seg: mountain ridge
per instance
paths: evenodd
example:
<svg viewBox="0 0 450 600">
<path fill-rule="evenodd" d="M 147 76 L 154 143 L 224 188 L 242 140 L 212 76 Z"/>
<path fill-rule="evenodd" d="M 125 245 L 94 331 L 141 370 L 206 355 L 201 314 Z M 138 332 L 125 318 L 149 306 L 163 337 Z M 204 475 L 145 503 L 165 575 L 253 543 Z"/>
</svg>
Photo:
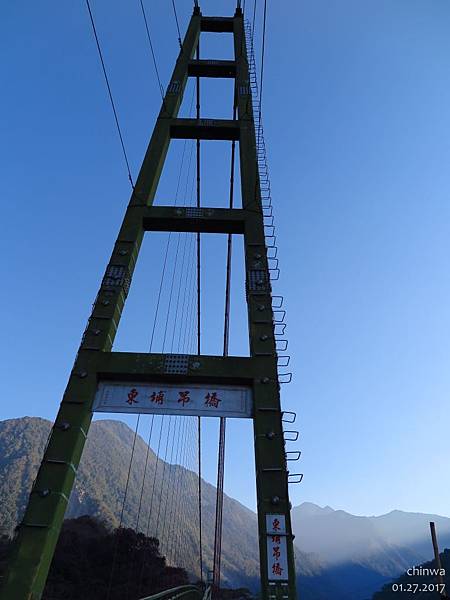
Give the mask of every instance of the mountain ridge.
<svg viewBox="0 0 450 600">
<path fill-rule="evenodd" d="M 450 544 L 450 518 L 397 510 L 382 515 L 366 517 L 307 502 L 292 508 L 297 570 L 302 600 L 320 600 L 332 596 L 334 600 L 366 600 L 384 584 L 399 576 L 406 568 L 433 558 L 428 525 L 430 518 L 436 522 L 441 549 Z M 92 423 L 66 516 L 74 518 L 85 514 L 102 519 L 114 527 L 118 526 L 134 434 L 124 422 L 104 419 Z M 39 417 L 24 417 L 0 422 L 0 533 L 12 533 L 22 514 L 41 459 L 51 426 L 50 422 Z M 195 575 L 195 554 L 198 550 L 198 528 L 194 501 L 199 480 L 194 472 L 178 465 L 166 463 L 159 458 L 160 469 L 164 465 L 167 481 L 161 491 L 156 484 L 155 506 L 161 506 L 163 529 L 153 513 L 149 519 L 149 533 L 161 539 L 161 549 L 171 562 Z M 225 494 L 222 554 L 223 582 L 230 587 L 246 587 L 255 591 L 259 584 L 259 563 L 257 517 L 253 511 Z M 138 509 L 144 467 L 148 447 L 143 437 L 137 436 L 134 463 L 131 472 L 123 525 L 144 530 L 150 512 L 141 516 Z M 212 567 L 216 487 L 203 480 L 202 504 L 203 508 L 203 551 L 207 569 Z M 148 479 L 143 490 L 146 498 L 153 493 L 149 482 L 154 476 L 160 485 L 161 477 L 155 453 L 150 449 L 148 453 Z M 177 492 L 175 481 L 181 482 L 186 511 L 182 513 L 170 509 L 170 501 Z"/>
</svg>

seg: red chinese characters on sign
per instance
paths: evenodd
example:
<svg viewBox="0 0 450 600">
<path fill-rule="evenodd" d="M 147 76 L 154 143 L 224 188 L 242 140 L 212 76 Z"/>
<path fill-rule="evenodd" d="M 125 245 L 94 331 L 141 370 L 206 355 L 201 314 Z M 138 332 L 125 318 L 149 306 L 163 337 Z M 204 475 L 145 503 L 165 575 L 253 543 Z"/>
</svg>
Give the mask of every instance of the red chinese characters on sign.
<svg viewBox="0 0 450 600">
<path fill-rule="evenodd" d="M 274 575 L 281 576 L 284 569 L 281 566 L 279 562 L 277 562 L 272 565 L 272 574 Z"/>
<path fill-rule="evenodd" d="M 285 515 L 281 514 L 266 514 L 267 540 L 267 567 L 268 579 L 274 581 L 287 581 L 289 578 L 289 572 L 287 556 L 286 525 Z"/>
<path fill-rule="evenodd" d="M 152 402 L 156 404 L 161 405 L 162 405 L 164 401 L 164 392 L 162 391 L 157 392 L 159 393 L 153 392 L 150 396 L 151 403 Z"/>
<path fill-rule="evenodd" d="M 134 388 L 130 390 L 130 391 L 127 395 L 128 399 L 125 401 L 131 406 L 134 404 L 132 403 L 137 403 L 139 402 L 135 399 L 138 395 L 138 391 Z"/>
<path fill-rule="evenodd" d="M 208 393 L 209 393 L 205 396 L 205 405 L 211 407 L 218 408 L 219 406 L 219 402 L 221 402 L 221 399 L 217 397 L 217 392 Z"/>
<path fill-rule="evenodd" d="M 190 392 L 188 391 L 181 391 L 180 390 L 179 395 L 178 403 L 182 403 L 182 406 L 186 405 L 185 404 L 190 402 L 190 398 L 189 396 Z"/>
</svg>

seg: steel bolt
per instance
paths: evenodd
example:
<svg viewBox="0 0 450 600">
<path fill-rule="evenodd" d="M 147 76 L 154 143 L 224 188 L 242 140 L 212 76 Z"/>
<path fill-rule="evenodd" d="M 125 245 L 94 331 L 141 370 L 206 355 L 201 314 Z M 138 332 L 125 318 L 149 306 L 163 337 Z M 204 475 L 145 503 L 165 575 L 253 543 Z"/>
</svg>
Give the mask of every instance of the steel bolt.
<svg viewBox="0 0 450 600">
<path fill-rule="evenodd" d="M 268 377 L 264 377 L 261 379 L 261 383 L 266 384 L 270 382 L 270 378 Z"/>
<path fill-rule="evenodd" d="M 78 376 L 81 378 L 86 378 L 88 376 L 88 372 L 86 371 L 82 371 L 78 373 Z"/>
<path fill-rule="evenodd" d="M 278 496 L 273 496 L 271 499 L 271 503 L 274 505 L 278 505 L 280 502 L 280 497 Z"/>
<path fill-rule="evenodd" d="M 271 431 L 267 432 L 266 435 L 267 439 L 272 440 L 275 438 L 275 432 Z"/>
<path fill-rule="evenodd" d="M 101 330 L 99 329 L 94 329 L 96 330 L 92 330 L 92 333 L 97 336 L 101 333 Z"/>
<path fill-rule="evenodd" d="M 265 334 L 264 334 L 260 336 L 260 340 L 263 341 L 267 341 L 269 338 L 269 336 Z"/>
<path fill-rule="evenodd" d="M 261 305 L 258 305 L 257 310 L 260 311 L 264 311 L 266 308 L 267 307 L 263 304 L 259 304 Z"/>
<path fill-rule="evenodd" d="M 110 303 L 110 301 L 106 299 L 104 300 L 100 303 L 104 306 L 108 306 Z"/>
<path fill-rule="evenodd" d="M 49 494 L 50 496 L 50 490 L 48 489 L 43 489 L 38 492 L 41 497 L 43 498 L 48 496 Z"/>
<path fill-rule="evenodd" d="M 123 249 L 119 251 L 119 254 L 122 256 L 124 256 L 128 254 L 128 251 Z"/>
</svg>

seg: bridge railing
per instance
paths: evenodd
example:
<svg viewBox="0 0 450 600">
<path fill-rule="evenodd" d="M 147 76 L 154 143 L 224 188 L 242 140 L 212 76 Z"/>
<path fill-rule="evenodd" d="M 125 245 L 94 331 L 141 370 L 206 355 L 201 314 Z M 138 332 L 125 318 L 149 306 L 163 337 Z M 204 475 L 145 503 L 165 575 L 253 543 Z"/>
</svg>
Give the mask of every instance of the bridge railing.
<svg viewBox="0 0 450 600">
<path fill-rule="evenodd" d="M 185 585 L 177 587 L 140 599 L 143 600 L 181 600 L 179 599 L 188 600 L 211 600 L 211 587 L 209 586 L 204 590 L 195 585 Z"/>
</svg>

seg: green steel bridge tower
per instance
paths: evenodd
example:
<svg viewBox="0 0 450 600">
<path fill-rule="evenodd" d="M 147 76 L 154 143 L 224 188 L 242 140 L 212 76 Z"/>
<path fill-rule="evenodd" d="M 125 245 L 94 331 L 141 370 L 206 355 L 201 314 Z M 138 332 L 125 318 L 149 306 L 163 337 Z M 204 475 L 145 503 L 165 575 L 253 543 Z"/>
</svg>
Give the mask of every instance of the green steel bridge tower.
<svg viewBox="0 0 450 600">
<path fill-rule="evenodd" d="M 6 576 L 0 594 L 0 600 L 39 600 L 42 594 L 93 415 L 99 402 L 114 403 L 133 389 L 135 394 L 157 382 L 171 390 L 178 386 L 201 391 L 217 386 L 229 400 L 230 411 L 239 404 L 241 413 L 235 415 L 253 419 L 261 584 L 261 597 L 265 600 L 297 599 L 288 485 L 289 479 L 285 451 L 270 277 L 258 165 L 256 131 L 250 81 L 249 65 L 242 10 L 238 7 L 233 17 L 206 17 L 197 6 L 192 16 L 116 241 L 96 298 L 21 524 L 18 528 Z M 250 352 L 248 357 L 113 352 L 112 347 L 137 261 L 145 231 L 243 234 L 245 253 L 246 290 Z M 227 140 L 238 142 L 241 179 L 242 208 L 204 208 L 152 206 L 171 138 L 200 140 Z M 177 118 L 188 77 L 222 77 L 235 79 L 236 118 L 232 120 Z M 234 38 L 234 60 L 201 60 L 195 57 L 201 32 L 228 33 Z M 190 414 L 204 414 L 193 401 Z M 228 416 L 224 400 L 221 416 Z M 241 402 L 236 404 L 237 393 Z"/>
</svg>

